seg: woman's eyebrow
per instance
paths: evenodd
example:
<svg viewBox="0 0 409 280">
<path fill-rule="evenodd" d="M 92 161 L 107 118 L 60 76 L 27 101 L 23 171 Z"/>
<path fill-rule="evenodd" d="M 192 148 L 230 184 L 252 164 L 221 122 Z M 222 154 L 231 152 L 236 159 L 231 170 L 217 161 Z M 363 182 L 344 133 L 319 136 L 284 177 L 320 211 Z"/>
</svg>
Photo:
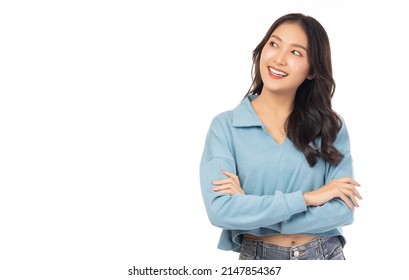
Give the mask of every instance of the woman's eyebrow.
<svg viewBox="0 0 409 280">
<path fill-rule="evenodd" d="M 306 52 L 308 51 L 306 47 L 302 45 L 294 43 L 290 45 L 292 46 L 304 49 Z M 270 36 L 273 38 L 275 38 L 281 42 L 284 41 L 278 36 L 273 34 L 273 35 Z"/>
</svg>

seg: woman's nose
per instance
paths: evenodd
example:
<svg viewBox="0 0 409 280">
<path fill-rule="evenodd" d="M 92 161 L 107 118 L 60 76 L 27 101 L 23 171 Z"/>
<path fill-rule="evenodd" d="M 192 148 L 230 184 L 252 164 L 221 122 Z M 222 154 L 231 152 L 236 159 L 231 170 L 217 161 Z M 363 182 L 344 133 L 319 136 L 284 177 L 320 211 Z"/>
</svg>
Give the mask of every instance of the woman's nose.
<svg viewBox="0 0 409 280">
<path fill-rule="evenodd" d="M 286 57 L 285 53 L 281 50 L 277 51 L 276 53 L 273 61 L 278 65 L 285 65 L 286 63 Z"/>
</svg>

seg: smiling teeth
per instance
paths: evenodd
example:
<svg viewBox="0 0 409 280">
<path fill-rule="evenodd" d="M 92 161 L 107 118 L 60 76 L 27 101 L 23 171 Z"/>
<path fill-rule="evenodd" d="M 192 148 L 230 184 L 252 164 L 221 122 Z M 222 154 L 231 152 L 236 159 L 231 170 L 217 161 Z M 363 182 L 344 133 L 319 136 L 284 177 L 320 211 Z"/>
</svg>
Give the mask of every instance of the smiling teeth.
<svg viewBox="0 0 409 280">
<path fill-rule="evenodd" d="M 288 76 L 288 74 L 284 72 L 276 70 L 271 67 L 268 67 L 269 71 L 274 75 L 283 76 L 283 77 Z"/>
</svg>

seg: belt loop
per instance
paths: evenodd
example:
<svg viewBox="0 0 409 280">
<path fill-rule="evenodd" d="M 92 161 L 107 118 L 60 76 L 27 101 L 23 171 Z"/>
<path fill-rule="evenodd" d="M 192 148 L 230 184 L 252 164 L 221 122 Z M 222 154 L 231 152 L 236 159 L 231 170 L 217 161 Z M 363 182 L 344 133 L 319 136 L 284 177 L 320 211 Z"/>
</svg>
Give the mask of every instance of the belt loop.
<svg viewBox="0 0 409 280">
<path fill-rule="evenodd" d="M 261 241 L 256 241 L 257 246 L 256 251 L 256 259 L 259 260 L 263 260 L 265 253 L 264 243 Z"/>
<path fill-rule="evenodd" d="M 266 249 L 265 244 L 264 242 L 260 242 L 259 244 L 260 248 L 260 259 L 263 260 L 266 254 Z"/>
</svg>

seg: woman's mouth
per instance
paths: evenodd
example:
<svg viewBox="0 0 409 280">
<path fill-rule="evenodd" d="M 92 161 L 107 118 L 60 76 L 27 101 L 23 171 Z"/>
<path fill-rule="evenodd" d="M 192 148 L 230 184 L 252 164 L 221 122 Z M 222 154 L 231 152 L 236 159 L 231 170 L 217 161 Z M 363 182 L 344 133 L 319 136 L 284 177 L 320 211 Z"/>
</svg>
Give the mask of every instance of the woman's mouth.
<svg viewBox="0 0 409 280">
<path fill-rule="evenodd" d="M 271 67 L 268 67 L 269 71 L 270 74 L 275 78 L 285 78 L 283 77 L 289 76 L 287 75 L 289 74 L 284 72 Z"/>
</svg>

